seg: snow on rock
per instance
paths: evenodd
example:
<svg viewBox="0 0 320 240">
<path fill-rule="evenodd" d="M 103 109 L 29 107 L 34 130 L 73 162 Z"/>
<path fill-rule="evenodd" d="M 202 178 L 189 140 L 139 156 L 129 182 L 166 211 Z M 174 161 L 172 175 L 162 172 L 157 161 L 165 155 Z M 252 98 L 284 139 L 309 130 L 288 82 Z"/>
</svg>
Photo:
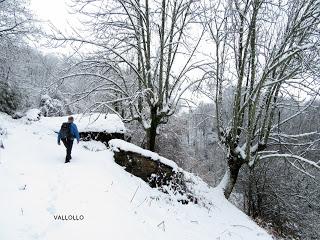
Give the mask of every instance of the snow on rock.
<svg viewBox="0 0 320 240">
<path fill-rule="evenodd" d="M 97 132 L 118 133 L 125 133 L 126 131 L 124 124 L 119 116 L 115 114 L 107 114 L 94 113 L 90 114 L 77 114 L 73 115 L 75 124 L 77 125 L 79 132 Z M 59 131 L 62 123 L 67 121 L 68 116 L 64 116 L 62 117 L 44 117 L 42 120 L 43 124 L 47 125 L 50 128 L 55 131 Z"/>
<path fill-rule="evenodd" d="M 33 108 L 35 109 L 29 109 L 25 114 L 25 118 L 30 121 L 39 121 L 41 116 L 41 111 L 39 109 Z"/>
<path fill-rule="evenodd" d="M 160 156 L 152 152 L 144 150 L 137 146 L 119 139 L 114 139 L 109 141 L 109 145 L 114 154 L 114 161 L 125 169 L 128 172 L 133 175 L 142 179 L 152 187 L 169 194 L 174 200 L 187 204 L 191 202 L 196 203 L 199 201 L 187 187 L 182 169 L 178 171 L 178 167 L 171 161 Z M 165 161 L 168 164 L 164 164 Z"/>
<path fill-rule="evenodd" d="M 60 125 L 60 119 L 41 118 L 39 122 L 32 122 L 26 125 L 22 119 L 14 120 L 10 117 L 0 115 L 0 125 L 8 130 L 5 140 L 5 149 L 0 149 L 0 239 L 7 240 L 55 240 L 59 239 L 96 240 L 104 239 L 121 240 L 193 240 L 197 239 L 206 240 L 218 239 L 223 240 L 272 240 L 271 236 L 248 217 L 224 198 L 222 191 L 209 187 L 199 178 L 187 173 L 192 181 L 191 185 L 197 193 L 207 199 L 211 204 L 204 207 L 196 204 L 185 205 L 171 200 L 169 195 L 150 187 L 147 183 L 125 171 L 113 161 L 113 151 L 107 150 L 95 152 L 86 149 L 80 145 L 74 144 L 72 159 L 69 164 L 64 164 L 65 148 L 56 144 L 56 135 L 50 128 L 52 123 Z M 72 216 L 79 219 L 81 215 L 84 220 L 54 220 L 58 216 Z M 133 147 L 127 144 L 127 148 Z"/>
<path fill-rule="evenodd" d="M 96 152 L 99 151 L 103 151 L 107 149 L 106 145 L 101 142 L 92 140 L 93 141 L 80 142 L 82 143 L 80 143 L 82 147 L 88 150 Z"/>
<path fill-rule="evenodd" d="M 18 111 L 14 113 L 13 112 L 12 118 L 15 119 L 19 119 L 25 116 L 25 113 Z"/>
<path fill-rule="evenodd" d="M 139 147 L 138 146 L 120 139 L 113 139 L 109 141 L 109 145 L 113 151 L 118 151 L 118 149 L 131 152 L 138 153 L 146 157 L 149 157 L 155 161 L 160 161 L 160 162 L 173 168 L 173 170 L 177 171 L 179 169 L 176 163 L 170 160 L 163 157 L 162 157 L 156 153 Z"/>
</svg>

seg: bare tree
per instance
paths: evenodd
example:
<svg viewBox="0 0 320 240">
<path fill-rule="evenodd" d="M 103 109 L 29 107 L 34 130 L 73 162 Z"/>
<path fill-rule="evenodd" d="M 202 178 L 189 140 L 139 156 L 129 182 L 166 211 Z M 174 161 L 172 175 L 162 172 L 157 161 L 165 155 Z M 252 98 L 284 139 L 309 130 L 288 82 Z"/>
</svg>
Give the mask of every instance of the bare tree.
<svg viewBox="0 0 320 240">
<path fill-rule="evenodd" d="M 22 0 L 23 1 L 13 0 L 0 0 L 0 39 L 7 37 L 8 38 L 30 32 L 30 21 L 32 20 L 32 16 L 26 6 L 26 1 Z"/>
<path fill-rule="evenodd" d="M 240 206 L 246 213 L 255 219 L 261 220 L 265 223 L 269 223 L 277 231 L 279 235 L 294 237 L 301 239 L 318 239 L 320 235 L 319 230 L 320 222 L 319 217 L 320 211 L 320 207 L 318 199 L 320 195 L 320 190 L 319 186 L 320 176 L 315 168 L 310 165 L 303 166 L 296 161 L 288 161 L 284 158 L 276 158 L 267 158 L 271 161 L 258 161 L 253 167 L 249 168 L 245 166 L 240 173 L 238 183 L 235 190 L 242 196 L 243 202 Z M 319 117 L 319 102 L 315 101 L 308 110 L 291 121 L 278 127 L 269 141 L 269 148 L 280 153 L 292 152 L 296 155 L 301 156 L 317 163 L 320 150 L 320 140 L 318 131 L 320 122 Z M 291 100 L 287 100 L 285 106 L 279 107 L 280 115 L 282 119 L 289 117 L 300 110 L 298 106 Z M 305 132 L 313 134 L 295 134 Z"/>
<path fill-rule="evenodd" d="M 196 68 L 200 63 L 194 60 L 197 48 L 203 35 L 203 31 L 193 30 L 194 12 L 196 1 L 192 0 L 164 0 L 160 1 L 138 0 L 115 0 L 107 2 L 99 0 L 75 0 L 73 9 L 82 14 L 82 22 L 88 29 L 91 35 L 85 37 L 82 31 L 74 37 L 65 36 L 61 33 L 53 37 L 57 39 L 85 45 L 94 50 L 93 54 L 82 62 L 84 67 L 76 73 L 66 75 L 64 79 L 77 76 L 86 76 L 100 85 L 91 85 L 90 89 L 83 93 L 87 96 L 104 90 L 106 100 L 97 102 L 91 109 L 106 108 L 115 112 L 115 103 L 123 103 L 122 107 L 129 113 L 125 118 L 126 121 L 137 120 L 144 127 L 147 137 L 147 146 L 150 150 L 154 150 L 158 126 L 167 122 L 168 118 L 175 112 L 178 103 L 184 94 L 190 86 L 202 80 L 190 77 L 190 72 Z M 91 70 L 96 67 L 100 69 L 99 74 Z M 196 31 L 195 35 L 189 34 Z M 82 65 L 78 62 L 77 66 Z"/>
<path fill-rule="evenodd" d="M 27 1 L 7 0 L 1 0 L 0 3 L 0 79 L 0 109 L 3 111 L 11 114 L 23 105 L 22 96 L 23 96 L 21 87 L 22 85 L 27 88 L 31 88 L 27 84 L 27 79 L 30 79 L 27 73 L 31 72 L 30 68 L 26 67 L 31 62 L 26 62 L 28 55 L 25 54 L 33 52 L 25 44 L 25 37 L 36 30 L 32 23 L 32 15 L 27 7 Z"/>
<path fill-rule="evenodd" d="M 215 84 L 216 125 L 220 141 L 226 146 L 228 169 L 220 185 L 224 190 L 225 197 L 229 197 L 236 182 L 240 168 L 244 164 L 253 166 L 259 161 L 267 159 L 284 158 L 303 171 L 305 163 L 319 169 L 319 164 L 289 150 L 285 152 L 271 151 L 267 149 L 270 139 L 277 135 L 276 129 L 303 113 L 307 108 L 311 106 L 319 91 L 316 68 L 315 59 L 319 59 L 318 53 L 319 47 L 319 33 L 320 1 L 316 0 L 303 1 L 295 0 L 282 1 L 262 0 L 233 0 L 229 1 L 210 1 L 205 4 L 205 10 L 203 14 L 214 50 L 212 69 L 209 73 Z M 233 100 L 231 116 L 231 120 L 223 118 L 222 109 L 224 98 L 223 90 L 227 83 L 233 86 Z M 279 107 L 289 98 L 294 99 L 296 104 L 300 105 L 299 111 L 284 119 L 277 115 Z M 301 132 L 289 137 L 298 139 L 308 133 L 317 139 L 318 134 Z M 303 92 L 304 99 L 296 97 L 299 92 Z"/>
</svg>

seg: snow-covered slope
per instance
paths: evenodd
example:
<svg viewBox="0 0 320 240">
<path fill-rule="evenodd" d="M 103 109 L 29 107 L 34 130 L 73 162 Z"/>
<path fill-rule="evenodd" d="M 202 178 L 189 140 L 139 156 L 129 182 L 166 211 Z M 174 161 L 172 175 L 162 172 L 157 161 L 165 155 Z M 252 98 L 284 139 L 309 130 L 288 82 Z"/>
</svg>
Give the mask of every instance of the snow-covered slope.
<svg viewBox="0 0 320 240">
<path fill-rule="evenodd" d="M 164 239 L 168 240 L 245 239 L 273 239 L 264 230 L 260 228 L 244 214 L 223 198 L 222 193 L 215 189 L 210 189 L 209 200 L 212 204 L 206 207 L 193 204 L 183 205 L 171 199 L 168 195 L 151 188 L 144 182 L 126 172 L 114 162 L 112 152 L 102 146 L 92 147 L 93 143 L 81 143 L 73 148 L 73 158 L 70 164 L 64 164 L 64 147 L 56 145 L 56 135 L 46 121 L 28 123 L 25 119 L 13 120 L 4 114 L 0 114 L 0 127 L 8 129 L 6 136 L 2 136 L 5 148 L 0 150 L 0 240 L 29 240 L 33 239 L 48 240 L 79 239 L 91 240 L 110 239 L 115 240 L 124 239 L 151 240 Z M 85 218 L 82 220 L 55 220 L 54 216 L 63 215 Z M 58 126 L 62 123 L 57 121 Z"/>
</svg>

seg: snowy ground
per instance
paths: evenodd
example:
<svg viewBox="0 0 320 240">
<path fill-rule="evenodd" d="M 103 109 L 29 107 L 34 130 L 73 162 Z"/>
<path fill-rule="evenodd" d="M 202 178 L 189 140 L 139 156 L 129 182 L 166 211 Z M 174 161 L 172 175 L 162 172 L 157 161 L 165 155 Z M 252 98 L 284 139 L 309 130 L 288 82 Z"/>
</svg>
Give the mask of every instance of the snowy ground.
<svg viewBox="0 0 320 240">
<path fill-rule="evenodd" d="M 45 119 L 29 124 L 24 119 L 13 120 L 4 114 L 0 114 L 0 127 L 7 129 L 7 133 L 3 140 L 5 149 L 0 149 L 0 240 L 13 240 L 50 239 L 55 240 L 72 239 L 90 239 L 94 240 L 107 239 L 117 240 L 122 239 L 152 240 L 163 239 L 170 240 L 243 239 L 248 240 L 273 239 L 265 231 L 260 228 L 244 214 L 223 198 L 221 193 L 212 189 L 211 200 L 213 204 L 210 208 L 201 207 L 193 204 L 183 205 L 175 201 L 170 201 L 169 197 L 155 189 L 151 189 L 146 183 L 126 172 L 114 162 L 112 152 L 102 146 L 92 147 L 93 143 L 82 143 L 74 146 L 73 157 L 70 164 L 64 164 L 64 147 L 56 145 L 56 134 L 46 124 Z M 76 221 L 54 220 L 57 214 L 78 216 L 83 215 L 84 219 Z"/>
</svg>

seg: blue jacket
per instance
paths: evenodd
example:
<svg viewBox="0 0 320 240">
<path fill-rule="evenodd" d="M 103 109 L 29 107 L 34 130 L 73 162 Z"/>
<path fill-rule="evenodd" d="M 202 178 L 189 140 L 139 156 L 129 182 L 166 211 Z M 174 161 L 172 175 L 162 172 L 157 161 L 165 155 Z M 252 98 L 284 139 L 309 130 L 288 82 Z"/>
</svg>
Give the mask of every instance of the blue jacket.
<svg viewBox="0 0 320 240">
<path fill-rule="evenodd" d="M 80 137 L 76 124 L 72 123 L 70 125 L 70 130 L 73 137 L 77 139 L 78 142 L 80 139 Z M 58 137 L 58 143 L 60 143 L 61 138 L 61 134 L 59 130 Z"/>
</svg>

